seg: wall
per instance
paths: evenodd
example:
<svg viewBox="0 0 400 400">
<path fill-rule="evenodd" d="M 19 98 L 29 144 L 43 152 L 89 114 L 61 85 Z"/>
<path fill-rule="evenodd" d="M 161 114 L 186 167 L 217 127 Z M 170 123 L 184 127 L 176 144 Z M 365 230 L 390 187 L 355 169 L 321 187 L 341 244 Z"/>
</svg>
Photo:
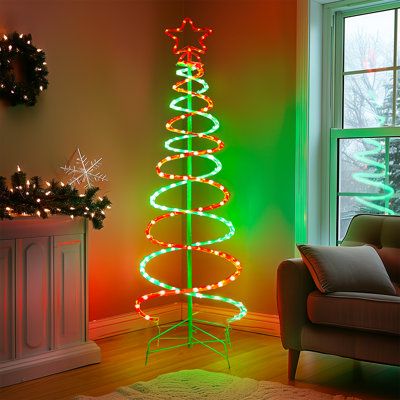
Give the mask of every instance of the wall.
<svg viewBox="0 0 400 400">
<path fill-rule="evenodd" d="M 222 212 L 231 218 L 238 232 L 224 247 L 241 260 L 245 269 L 239 281 L 224 291 L 235 299 L 242 299 L 250 311 L 272 314 L 276 314 L 275 277 L 277 266 L 282 259 L 293 256 L 294 240 L 294 169 L 295 147 L 295 59 L 296 1 L 255 1 L 201 1 L 189 2 L 189 14 L 195 16 L 199 23 L 206 24 L 214 28 L 214 33 L 209 38 L 209 51 L 204 58 L 206 66 L 206 76 L 215 105 L 215 113 L 221 121 L 221 137 L 227 144 L 220 157 L 224 167 L 220 174 L 222 181 L 232 192 L 232 200 Z"/>
<path fill-rule="evenodd" d="M 0 141 L 1 147 L 0 174 L 9 177 L 18 164 L 30 175 L 40 175 L 47 179 L 63 177 L 59 166 L 63 165 L 77 146 L 91 159 L 103 156 L 103 169 L 109 180 L 102 188 L 114 203 L 102 230 L 90 232 L 89 268 L 90 272 L 90 320 L 131 312 L 134 298 L 155 288 L 145 283 L 138 273 L 138 263 L 143 256 L 155 248 L 144 239 L 143 230 L 149 220 L 158 214 L 148 204 L 148 195 L 162 183 L 154 171 L 155 164 L 165 153 L 161 143 L 168 134 L 163 127 L 172 113 L 167 106 L 173 97 L 171 87 L 175 78 L 175 58 L 171 53 L 171 40 L 163 34 L 163 28 L 177 26 L 187 13 L 199 25 L 211 26 L 215 32 L 206 40 L 210 50 L 204 58 L 209 94 L 215 102 L 215 114 L 221 122 L 220 136 L 227 144 L 220 157 L 224 167 L 217 179 L 232 191 L 232 201 L 221 210 L 221 215 L 228 216 L 237 227 L 237 235 L 220 247 L 238 257 L 245 267 L 242 278 L 223 292 L 245 303 L 250 311 L 275 314 L 275 271 L 280 260 L 293 255 L 294 237 L 295 52 L 296 0 L 234 1 L 183 1 L 21 0 L 0 0 L 0 30 L 32 33 L 34 45 L 45 49 L 50 73 L 48 90 L 41 95 L 35 107 L 0 107 Z M 156 269 L 171 282 L 179 282 L 181 278 L 180 258 L 160 259 Z M 196 274 L 207 280 L 213 267 L 221 268 L 211 260 L 205 260 Z M 182 231 L 176 223 L 173 231 L 164 226 L 160 235 L 179 240 Z"/>
</svg>

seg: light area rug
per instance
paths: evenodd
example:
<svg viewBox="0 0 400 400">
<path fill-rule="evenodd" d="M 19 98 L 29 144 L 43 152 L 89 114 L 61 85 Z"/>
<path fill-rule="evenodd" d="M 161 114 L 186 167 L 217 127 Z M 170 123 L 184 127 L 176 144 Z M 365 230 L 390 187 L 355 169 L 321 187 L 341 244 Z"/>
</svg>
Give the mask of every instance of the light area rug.
<svg viewBox="0 0 400 400">
<path fill-rule="evenodd" d="M 161 375 L 154 379 L 146 382 L 138 382 L 128 386 L 118 388 L 116 392 L 98 397 L 78 396 L 74 400 L 87 400 L 91 399 L 102 400 L 361 400 L 354 397 L 348 397 L 340 395 L 332 395 L 315 391 L 310 389 L 303 389 L 268 381 L 259 381 L 248 378 L 242 378 L 223 373 L 210 372 L 203 370 L 196 369 L 192 370 L 185 370 Z"/>
</svg>

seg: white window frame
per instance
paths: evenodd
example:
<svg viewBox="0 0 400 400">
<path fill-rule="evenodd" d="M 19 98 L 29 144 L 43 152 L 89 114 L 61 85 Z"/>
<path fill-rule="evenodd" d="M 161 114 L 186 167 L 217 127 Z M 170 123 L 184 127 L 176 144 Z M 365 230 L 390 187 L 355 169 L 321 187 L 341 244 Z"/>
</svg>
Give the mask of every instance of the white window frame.
<svg viewBox="0 0 400 400">
<path fill-rule="evenodd" d="M 400 136 L 400 128 L 388 127 L 349 129 L 342 129 L 343 113 L 343 78 L 344 74 L 343 67 L 344 43 L 344 21 L 346 17 L 371 13 L 400 7 L 398 2 L 391 1 L 380 4 L 357 6 L 350 9 L 335 10 L 332 15 L 331 26 L 332 37 L 331 44 L 331 50 L 334 62 L 333 65 L 331 84 L 332 98 L 332 106 L 330 111 L 332 116 L 331 123 L 331 128 L 327 136 L 329 137 L 329 157 L 330 161 L 329 176 L 329 185 L 330 189 L 329 202 L 329 244 L 333 245 L 337 245 L 338 213 L 338 205 L 339 195 L 338 180 L 337 143 L 340 138 L 351 137 L 371 137 Z M 391 68 L 394 72 L 394 93 L 393 106 L 396 107 L 396 74 L 399 70 Z M 397 34 L 394 43 L 394 65 L 397 65 Z M 397 29 L 398 18 L 396 12 L 395 25 Z"/>
<path fill-rule="evenodd" d="M 376 10 L 385 8 L 392 8 L 399 3 L 392 0 L 343 0 L 339 1 L 325 0 L 297 0 L 297 79 L 296 150 L 296 220 L 295 239 L 297 243 L 302 242 L 336 245 L 336 221 L 332 217 L 332 178 L 329 171 L 332 166 L 330 154 L 331 147 L 330 134 L 332 128 L 341 128 L 341 115 L 336 110 L 342 108 L 335 106 L 335 101 L 342 101 L 337 92 L 341 93 L 341 88 L 334 87 L 334 75 L 337 71 L 341 71 L 341 59 L 336 58 L 335 29 L 335 16 L 340 12 L 345 13 L 363 9 Z M 303 161 L 306 153 L 306 162 Z"/>
</svg>

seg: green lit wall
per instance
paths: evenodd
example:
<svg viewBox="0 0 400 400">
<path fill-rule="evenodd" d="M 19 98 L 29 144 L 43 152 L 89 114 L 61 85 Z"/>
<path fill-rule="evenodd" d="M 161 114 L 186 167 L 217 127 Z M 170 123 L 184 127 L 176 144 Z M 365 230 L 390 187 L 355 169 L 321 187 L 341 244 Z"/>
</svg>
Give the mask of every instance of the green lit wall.
<svg viewBox="0 0 400 400">
<path fill-rule="evenodd" d="M 229 217 L 235 225 L 236 234 L 230 241 L 220 244 L 241 260 L 244 270 L 238 281 L 226 288 L 222 292 L 244 302 L 250 312 L 277 314 L 275 289 L 276 269 L 282 259 L 294 256 L 294 201 L 295 117 L 296 1 L 263 1 L 233 1 L 228 4 L 224 1 L 204 2 L 191 2 L 186 12 L 201 24 L 207 24 L 215 29 L 208 41 L 209 49 L 205 57 L 206 73 L 205 77 L 210 86 L 209 94 L 215 102 L 214 112 L 221 122 L 220 135 L 227 147 L 218 155 L 224 166 L 219 176 L 221 181 L 232 193 L 232 201 L 220 209 L 221 214 Z M 210 272 L 210 276 L 215 276 L 215 272 Z M 218 268 L 225 268 L 219 263 Z"/>
</svg>

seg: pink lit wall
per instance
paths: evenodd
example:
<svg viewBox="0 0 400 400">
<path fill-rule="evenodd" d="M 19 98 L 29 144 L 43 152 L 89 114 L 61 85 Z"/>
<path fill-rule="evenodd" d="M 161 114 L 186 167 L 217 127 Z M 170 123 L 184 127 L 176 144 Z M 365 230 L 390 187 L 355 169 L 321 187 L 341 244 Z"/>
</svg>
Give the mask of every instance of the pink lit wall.
<svg viewBox="0 0 400 400">
<path fill-rule="evenodd" d="M 99 319 L 132 311 L 134 298 L 153 289 L 138 273 L 138 265 L 141 258 L 155 249 L 145 239 L 143 232 L 148 220 L 159 214 L 149 206 L 148 197 L 162 183 L 155 173 L 155 165 L 166 153 L 162 145 L 168 134 L 164 128 L 165 122 L 172 115 L 168 105 L 173 96 L 171 87 L 175 80 L 175 58 L 171 53 L 171 41 L 163 32 L 165 28 L 177 26 L 184 16 L 189 16 L 199 25 L 211 26 L 215 32 L 207 39 L 209 50 L 204 58 L 209 94 L 215 103 L 215 114 L 221 122 L 220 135 L 227 145 L 220 158 L 224 166 L 218 180 L 232 191 L 232 200 L 220 213 L 232 220 L 237 230 L 237 235 L 221 246 L 241 260 L 245 268 L 242 278 L 223 292 L 244 302 L 250 311 L 275 315 L 275 272 L 280 261 L 293 255 L 294 241 L 295 69 L 295 0 L 190 1 L 20 0 L 1 0 L 0 32 L 18 31 L 32 34 L 34 44 L 45 49 L 49 70 L 49 86 L 34 108 L 0 106 L 0 174 L 9 177 L 19 163 L 29 175 L 40 175 L 47 179 L 63 177 L 60 168 L 78 145 L 89 158 L 103 156 L 104 162 L 102 168 L 110 180 L 102 187 L 114 204 L 102 230 L 90 232 L 89 254 L 90 286 L 90 320 Z M 169 282 L 181 282 L 180 258 L 166 261 L 160 258 L 157 268 Z M 171 229 L 164 228 L 161 234 L 179 240 L 182 230 L 175 224 Z M 204 268 L 199 274 L 208 280 L 210 268 Z"/>
</svg>

